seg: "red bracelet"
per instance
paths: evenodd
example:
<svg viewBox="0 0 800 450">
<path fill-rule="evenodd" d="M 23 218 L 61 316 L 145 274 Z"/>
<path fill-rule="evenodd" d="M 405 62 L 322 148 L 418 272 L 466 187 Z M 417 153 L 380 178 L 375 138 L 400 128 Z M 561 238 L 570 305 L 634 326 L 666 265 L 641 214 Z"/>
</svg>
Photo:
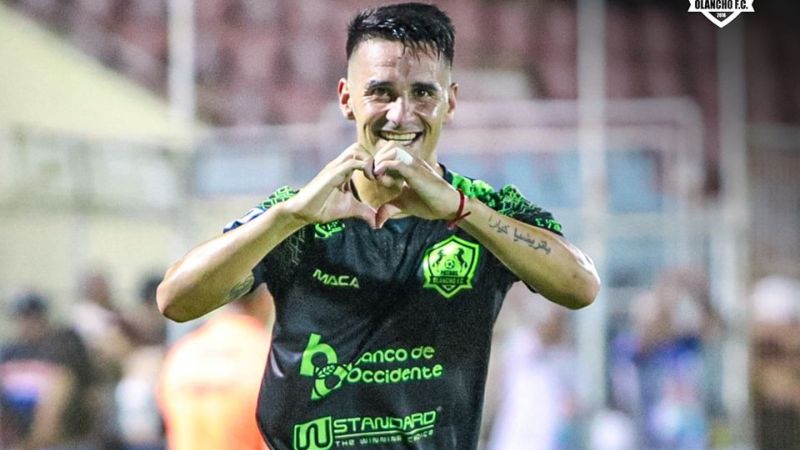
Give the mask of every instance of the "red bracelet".
<svg viewBox="0 0 800 450">
<path fill-rule="evenodd" d="M 452 230 L 456 228 L 457 224 L 463 219 L 471 214 L 470 210 L 469 212 L 464 213 L 465 202 L 466 203 L 465 195 L 461 189 L 457 189 L 460 197 L 460 201 L 456 216 L 453 220 L 448 222 L 447 225 L 448 230 Z"/>
</svg>

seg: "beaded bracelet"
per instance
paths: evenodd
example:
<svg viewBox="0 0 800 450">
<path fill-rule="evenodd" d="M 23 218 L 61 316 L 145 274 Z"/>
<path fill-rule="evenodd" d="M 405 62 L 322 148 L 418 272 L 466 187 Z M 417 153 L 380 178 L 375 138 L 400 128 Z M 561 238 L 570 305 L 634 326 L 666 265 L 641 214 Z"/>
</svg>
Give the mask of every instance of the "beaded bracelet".
<svg viewBox="0 0 800 450">
<path fill-rule="evenodd" d="M 452 230 L 456 228 L 457 224 L 463 219 L 471 214 L 470 210 L 464 214 L 464 209 L 466 201 L 465 195 L 461 189 L 457 189 L 460 197 L 460 201 L 456 216 L 453 220 L 448 222 L 447 225 L 448 230 Z"/>
</svg>

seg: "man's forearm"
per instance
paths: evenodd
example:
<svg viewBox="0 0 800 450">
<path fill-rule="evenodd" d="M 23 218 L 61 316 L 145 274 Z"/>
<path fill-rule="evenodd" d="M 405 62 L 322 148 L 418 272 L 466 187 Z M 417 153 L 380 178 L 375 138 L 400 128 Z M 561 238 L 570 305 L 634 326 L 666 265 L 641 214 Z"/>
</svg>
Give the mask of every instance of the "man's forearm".
<svg viewBox="0 0 800 450">
<path fill-rule="evenodd" d="M 253 220 L 229 232 L 197 246 L 169 268 L 157 291 L 157 300 L 159 308 L 166 317 L 179 322 L 195 319 L 245 294 L 252 287 L 253 281 L 252 270 L 261 259 L 281 242 L 305 225 L 290 212 L 284 202 L 271 208 Z"/>
<path fill-rule="evenodd" d="M 551 301 L 573 309 L 585 307 L 592 303 L 598 292 L 600 283 L 592 261 L 577 248 L 556 234 L 500 214 L 476 199 L 469 199 L 466 209 L 472 213 L 459 223 L 460 227 L 477 239 L 517 276 Z"/>
</svg>

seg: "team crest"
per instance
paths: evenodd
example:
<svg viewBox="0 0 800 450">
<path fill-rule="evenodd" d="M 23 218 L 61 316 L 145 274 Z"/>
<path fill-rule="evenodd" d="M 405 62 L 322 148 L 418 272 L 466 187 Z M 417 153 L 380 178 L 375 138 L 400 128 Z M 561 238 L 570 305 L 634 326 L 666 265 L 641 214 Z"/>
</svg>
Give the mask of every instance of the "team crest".
<svg viewBox="0 0 800 450">
<path fill-rule="evenodd" d="M 689 12 L 700 12 L 713 23 L 721 28 L 733 21 L 741 12 L 754 12 L 753 3 L 754 0 L 689 0 L 690 5 Z"/>
<path fill-rule="evenodd" d="M 471 289 L 480 253 L 480 248 L 478 244 L 467 241 L 453 235 L 427 249 L 423 258 L 423 269 L 425 280 L 423 287 L 434 289 L 444 297 L 449 299 L 463 289 Z"/>
</svg>

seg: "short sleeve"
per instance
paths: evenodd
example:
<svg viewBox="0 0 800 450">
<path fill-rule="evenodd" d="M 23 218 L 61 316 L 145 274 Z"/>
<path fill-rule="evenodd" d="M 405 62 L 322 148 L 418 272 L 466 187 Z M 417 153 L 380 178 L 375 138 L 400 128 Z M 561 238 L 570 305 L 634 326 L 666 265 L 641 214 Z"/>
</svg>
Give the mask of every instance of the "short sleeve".
<svg viewBox="0 0 800 450">
<path fill-rule="evenodd" d="M 276 289 L 285 284 L 295 269 L 300 263 L 300 259 L 308 240 L 309 227 L 303 227 L 282 242 L 264 257 L 253 269 L 254 283 L 251 291 L 261 284 L 266 282 L 270 289 Z M 224 228 L 223 232 L 228 232 L 247 224 L 274 206 L 293 197 L 298 191 L 285 186 L 277 190 L 259 205 L 253 208 L 240 218 L 228 223 Z"/>
<path fill-rule="evenodd" d="M 563 237 L 562 225 L 555 219 L 551 213 L 534 204 L 524 197 L 517 187 L 513 185 L 506 185 L 499 191 L 491 193 L 484 201 L 488 206 L 502 214 L 532 225 L 541 228 L 545 229 Z"/>
<path fill-rule="evenodd" d="M 513 185 L 506 185 L 498 191 L 486 182 L 480 180 L 469 178 L 450 171 L 447 176 L 452 179 L 451 183 L 455 188 L 460 190 L 468 197 L 477 199 L 501 214 L 563 236 L 561 224 L 553 218 L 551 213 L 534 204 L 524 197 L 518 188 Z"/>
</svg>

